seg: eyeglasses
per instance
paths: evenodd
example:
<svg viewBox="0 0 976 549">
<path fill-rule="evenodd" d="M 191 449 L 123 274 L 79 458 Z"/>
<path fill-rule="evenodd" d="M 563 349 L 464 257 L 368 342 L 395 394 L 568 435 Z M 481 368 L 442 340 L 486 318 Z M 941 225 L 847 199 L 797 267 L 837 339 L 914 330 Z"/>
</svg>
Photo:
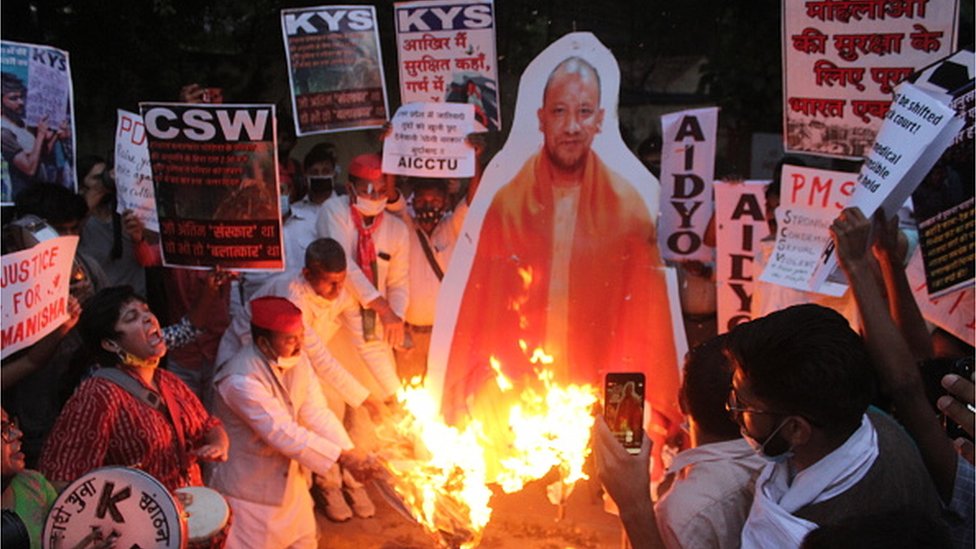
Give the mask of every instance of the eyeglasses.
<svg viewBox="0 0 976 549">
<path fill-rule="evenodd" d="M 764 410 L 741 405 L 734 386 L 730 386 L 725 408 L 734 421 L 740 415 L 747 412 L 754 414 L 777 415 L 784 415 L 780 413 L 772 411 Z"/>
<path fill-rule="evenodd" d="M 0 436 L 5 443 L 13 443 L 22 433 L 19 428 L 17 418 L 12 418 L 14 419 L 0 421 Z"/>
</svg>

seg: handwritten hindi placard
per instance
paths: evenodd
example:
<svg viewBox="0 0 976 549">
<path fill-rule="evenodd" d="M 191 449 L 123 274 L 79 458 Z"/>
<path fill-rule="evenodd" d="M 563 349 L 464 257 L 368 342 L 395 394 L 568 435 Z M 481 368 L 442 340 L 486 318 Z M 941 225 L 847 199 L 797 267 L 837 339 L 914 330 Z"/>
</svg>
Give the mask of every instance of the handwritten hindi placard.
<svg viewBox="0 0 976 549">
<path fill-rule="evenodd" d="M 399 108 L 392 120 L 393 131 L 383 144 L 383 172 L 411 176 L 445 178 L 473 176 L 475 171 L 475 150 L 465 142 L 465 137 L 474 129 L 474 109 L 468 104 L 436 103 L 410 103 Z"/>
</svg>

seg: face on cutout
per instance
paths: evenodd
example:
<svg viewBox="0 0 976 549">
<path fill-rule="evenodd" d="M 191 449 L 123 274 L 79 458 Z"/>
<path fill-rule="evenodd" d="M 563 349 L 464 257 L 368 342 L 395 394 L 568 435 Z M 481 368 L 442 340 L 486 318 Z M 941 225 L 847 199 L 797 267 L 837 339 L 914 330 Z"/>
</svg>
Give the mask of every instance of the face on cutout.
<svg viewBox="0 0 976 549">
<path fill-rule="evenodd" d="M 21 450 L 21 441 L 23 434 L 9 416 L 6 410 L 2 410 L 2 472 L 2 476 L 6 477 L 20 473 L 26 468 L 25 456 Z"/>
<path fill-rule="evenodd" d="M 544 96 L 543 106 L 537 111 L 541 130 L 544 135 L 544 147 L 549 158 L 557 168 L 567 171 L 581 169 L 595 136 L 601 131 L 604 112 L 599 106 L 600 97 L 598 83 L 595 75 L 585 69 L 578 72 L 566 72 L 561 69 L 550 81 Z"/>
<path fill-rule="evenodd" d="M 166 344 L 162 334 L 158 320 L 145 302 L 135 299 L 124 304 L 114 328 L 119 335 L 112 341 L 104 340 L 102 346 L 111 352 L 116 352 L 119 347 L 129 354 L 140 360 L 157 360 L 164 356 L 167 350 Z"/>
<path fill-rule="evenodd" d="M 336 272 L 319 272 L 304 268 L 303 271 L 303 276 L 318 296 L 331 301 L 336 299 L 339 295 L 342 289 L 346 276 L 346 271 Z"/>
</svg>

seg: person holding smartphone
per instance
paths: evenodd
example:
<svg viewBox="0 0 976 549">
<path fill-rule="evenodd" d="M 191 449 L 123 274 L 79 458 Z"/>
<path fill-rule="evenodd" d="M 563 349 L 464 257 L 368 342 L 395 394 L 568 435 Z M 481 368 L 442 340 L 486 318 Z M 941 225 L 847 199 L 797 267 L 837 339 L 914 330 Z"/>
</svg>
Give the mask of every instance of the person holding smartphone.
<svg viewBox="0 0 976 549">
<path fill-rule="evenodd" d="M 748 514 L 752 498 L 751 486 L 764 462 L 740 435 L 739 428 L 726 411 L 726 402 L 731 376 L 727 359 L 723 353 L 724 336 L 718 336 L 687 353 L 679 395 L 679 404 L 686 418 L 692 447 L 677 454 L 667 471 L 663 485 L 671 485 L 652 507 L 649 490 L 647 441 L 636 456 L 629 455 L 605 423 L 597 421 L 596 456 L 600 477 L 610 496 L 619 507 L 621 519 L 634 547 L 664 546 L 669 549 L 699 547 L 724 548 L 739 547 L 741 530 Z"/>
</svg>

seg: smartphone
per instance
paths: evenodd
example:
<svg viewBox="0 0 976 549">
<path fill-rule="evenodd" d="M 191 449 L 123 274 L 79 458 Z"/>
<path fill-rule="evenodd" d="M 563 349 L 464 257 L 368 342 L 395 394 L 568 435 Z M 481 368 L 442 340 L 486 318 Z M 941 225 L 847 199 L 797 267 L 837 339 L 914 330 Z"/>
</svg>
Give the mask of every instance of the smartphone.
<svg viewBox="0 0 976 549">
<path fill-rule="evenodd" d="M 639 454 L 644 436 L 643 429 L 645 382 L 645 377 L 643 373 L 625 373 L 617 372 L 606 374 L 605 380 L 604 417 L 608 426 L 615 436 L 630 454 Z"/>
<path fill-rule="evenodd" d="M 958 359 L 948 359 L 944 358 L 921 361 L 919 367 L 928 400 L 935 407 L 937 399 L 948 393 L 941 385 L 941 380 L 945 375 L 952 373 L 971 381 L 974 368 L 974 357 L 966 357 Z M 957 424 L 943 414 L 939 413 L 939 417 L 942 422 L 948 436 L 954 439 L 962 436 L 972 441 L 972 437 Z"/>
</svg>

